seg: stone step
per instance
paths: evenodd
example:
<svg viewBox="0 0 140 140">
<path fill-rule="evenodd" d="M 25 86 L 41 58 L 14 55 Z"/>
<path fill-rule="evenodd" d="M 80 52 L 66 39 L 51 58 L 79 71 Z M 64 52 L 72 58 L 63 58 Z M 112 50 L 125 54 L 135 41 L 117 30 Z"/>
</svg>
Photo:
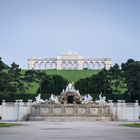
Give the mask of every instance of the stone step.
<svg viewBox="0 0 140 140">
<path fill-rule="evenodd" d="M 62 116 L 28 116 L 28 120 L 31 121 L 51 121 L 49 122 L 56 121 L 112 121 L 112 117 L 111 116 L 107 116 L 99 117 L 100 116 L 96 117 L 91 117 L 87 116 L 89 117 L 85 116 L 87 117 L 83 116 L 85 117 L 79 116 L 69 116 L 71 117 L 65 116 L 66 117 Z"/>
</svg>

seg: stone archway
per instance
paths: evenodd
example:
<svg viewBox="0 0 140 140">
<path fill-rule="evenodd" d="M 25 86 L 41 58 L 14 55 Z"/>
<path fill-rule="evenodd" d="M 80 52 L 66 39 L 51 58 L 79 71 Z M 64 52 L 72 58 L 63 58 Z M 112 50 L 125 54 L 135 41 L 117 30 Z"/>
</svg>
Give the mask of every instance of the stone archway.
<svg viewBox="0 0 140 140">
<path fill-rule="evenodd" d="M 100 68 L 101 69 L 105 68 L 105 64 L 106 63 L 102 62 L 101 61 L 99 69 Z"/>
<path fill-rule="evenodd" d="M 93 70 L 94 69 L 94 65 L 93 62 L 89 62 L 88 70 L 89 68 L 89 70 Z"/>
<path fill-rule="evenodd" d="M 40 69 L 40 65 L 39 62 L 35 62 L 34 65 L 34 69 Z"/>
<path fill-rule="evenodd" d="M 45 69 L 45 64 L 46 63 L 42 62 L 40 64 L 40 69 Z"/>
<path fill-rule="evenodd" d="M 67 64 L 67 69 L 70 69 L 68 70 L 73 69 L 73 65 L 71 61 L 68 61 Z"/>
<path fill-rule="evenodd" d="M 57 67 L 57 66 L 56 62 L 52 62 L 51 65 L 51 69 L 56 69 Z"/>
<path fill-rule="evenodd" d="M 78 65 L 77 61 L 74 61 L 73 64 L 73 69 L 76 69 L 74 70 L 78 69 Z"/>
<path fill-rule="evenodd" d="M 99 62 L 95 62 L 94 67 L 95 70 L 98 70 L 99 68 L 99 64 L 100 66 Z"/>
<path fill-rule="evenodd" d="M 74 99 L 73 95 L 68 95 L 67 98 L 67 103 L 69 104 L 73 104 Z"/>
<path fill-rule="evenodd" d="M 45 69 L 51 69 L 51 67 L 50 62 L 46 62 Z"/>
<path fill-rule="evenodd" d="M 88 69 L 88 62 L 84 62 L 83 65 L 83 69 Z"/>
</svg>

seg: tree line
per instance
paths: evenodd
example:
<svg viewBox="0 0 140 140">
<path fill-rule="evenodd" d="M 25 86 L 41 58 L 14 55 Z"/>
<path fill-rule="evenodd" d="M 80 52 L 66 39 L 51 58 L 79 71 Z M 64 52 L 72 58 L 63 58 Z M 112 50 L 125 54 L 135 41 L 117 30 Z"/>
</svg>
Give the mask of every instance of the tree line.
<svg viewBox="0 0 140 140">
<path fill-rule="evenodd" d="M 38 86 L 39 87 L 36 92 L 37 93 L 41 92 L 42 93 L 48 93 L 52 94 L 52 93 L 57 95 L 59 93 L 65 88 L 68 83 L 68 80 L 58 75 L 47 75 L 45 71 L 35 70 L 26 70 L 24 71 L 19 68 L 19 65 L 18 65 L 14 62 L 9 66 L 4 63 L 0 57 L 0 93 L 3 94 L 13 94 L 18 93 L 16 94 L 30 93 L 29 90 L 32 86 L 32 83 L 36 83 Z"/>
<path fill-rule="evenodd" d="M 118 64 L 113 65 L 110 70 L 103 69 L 99 71 L 99 73 L 90 77 L 83 79 L 78 80 L 75 84 L 75 88 L 79 90 L 82 95 L 89 93 L 90 94 L 100 94 L 101 92 L 104 94 L 120 94 L 127 93 L 131 95 L 135 94 L 140 95 L 140 61 L 136 61 L 132 59 L 128 59 L 126 63 L 122 63 L 120 67 Z M 0 57 L 0 93 L 2 94 L 9 93 L 7 94 L 18 93 L 16 94 L 25 93 L 29 93 L 29 89 L 31 88 L 33 82 L 37 84 L 39 88 L 37 89 L 36 93 L 47 94 L 52 94 L 52 93 L 56 95 L 60 94 L 63 89 L 65 89 L 66 85 L 70 82 L 69 81 L 61 76 L 57 75 L 48 75 L 45 71 L 37 70 L 28 70 L 24 71 L 20 69 L 18 65 L 14 62 L 9 66 L 4 63 Z"/>
<path fill-rule="evenodd" d="M 94 94 L 100 94 L 101 92 L 104 94 L 125 94 L 125 93 L 131 96 L 137 96 L 137 100 L 138 99 L 140 98 L 140 61 L 136 61 L 132 59 L 128 59 L 126 63 L 122 63 L 120 67 L 118 64 L 115 64 L 110 70 L 102 69 L 97 75 L 93 75 L 90 77 L 83 79 L 81 79 L 75 83 L 75 87 L 79 90 L 81 94 L 87 93 Z"/>
</svg>

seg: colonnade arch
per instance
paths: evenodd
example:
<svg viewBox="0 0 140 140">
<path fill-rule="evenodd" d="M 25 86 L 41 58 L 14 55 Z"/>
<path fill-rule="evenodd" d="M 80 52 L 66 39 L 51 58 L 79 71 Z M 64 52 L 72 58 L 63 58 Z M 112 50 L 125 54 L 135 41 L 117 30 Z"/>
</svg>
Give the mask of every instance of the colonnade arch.
<svg viewBox="0 0 140 140">
<path fill-rule="evenodd" d="M 52 62 L 46 61 L 48 62 L 40 61 L 42 62 L 36 61 L 33 63 L 33 68 L 31 69 L 57 69 L 57 62 L 53 61 Z M 100 69 L 105 68 L 106 65 L 105 62 L 99 62 L 89 61 L 86 61 L 82 62 L 82 69 L 89 69 L 91 70 L 96 69 Z M 78 69 L 79 65 L 80 64 L 76 61 L 62 61 L 61 66 L 62 69 Z"/>
<path fill-rule="evenodd" d="M 100 69 L 101 69 L 105 68 L 105 64 L 106 63 L 102 62 L 100 64 Z"/>
<path fill-rule="evenodd" d="M 33 66 L 33 70 L 34 69 L 38 70 L 36 69 L 43 69 L 41 70 L 46 69 L 57 69 L 57 63 L 55 62 L 47 62 L 41 61 L 43 62 L 36 62 L 38 61 L 34 62 Z"/>
<path fill-rule="evenodd" d="M 83 65 L 83 69 L 88 69 L 88 62 L 84 62 Z"/>
<path fill-rule="evenodd" d="M 57 63 L 56 62 L 52 62 L 51 65 L 51 69 L 57 69 Z"/>
<path fill-rule="evenodd" d="M 76 61 L 62 61 L 61 65 L 62 69 L 78 69 L 78 62 Z"/>
<path fill-rule="evenodd" d="M 105 63 L 103 62 L 94 62 L 90 61 L 92 62 L 85 61 L 84 63 L 83 61 L 83 69 L 89 69 L 91 70 L 96 69 L 94 70 L 99 69 L 105 68 Z"/>
<path fill-rule="evenodd" d="M 39 62 L 35 62 L 34 65 L 34 69 L 40 69 L 39 64 Z"/>
<path fill-rule="evenodd" d="M 100 69 L 104 68 L 108 70 L 111 68 L 112 63 L 111 58 L 89 58 L 88 56 L 88 58 L 81 56 L 77 53 L 68 52 L 54 58 L 48 58 L 38 59 L 36 58 L 28 59 L 28 68 L 31 69 L 56 69 L 60 70 L 65 69 L 76 69 L 80 70 L 87 69 Z"/>
</svg>

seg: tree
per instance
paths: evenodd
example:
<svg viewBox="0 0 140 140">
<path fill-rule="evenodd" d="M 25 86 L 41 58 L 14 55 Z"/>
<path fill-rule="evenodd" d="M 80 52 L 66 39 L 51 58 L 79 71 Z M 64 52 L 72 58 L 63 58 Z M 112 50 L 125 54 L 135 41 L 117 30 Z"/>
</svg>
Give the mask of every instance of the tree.
<svg viewBox="0 0 140 140">
<path fill-rule="evenodd" d="M 132 94 L 139 94 L 140 96 L 140 61 L 135 61 L 137 62 L 134 62 L 128 65 L 128 68 L 125 72 L 126 79 L 128 91 Z"/>
<path fill-rule="evenodd" d="M 129 68 L 129 66 L 130 64 L 135 62 L 136 61 L 132 59 L 128 59 L 126 63 L 122 63 L 121 66 L 121 67 L 123 71 L 127 71 Z"/>
<path fill-rule="evenodd" d="M 110 77 L 111 82 L 110 80 L 111 83 L 110 83 L 112 90 L 113 93 L 124 93 L 122 92 L 126 91 L 126 85 L 125 78 L 123 76 L 122 70 L 120 68 L 118 64 L 116 64 L 112 67 L 111 68 L 109 71 Z"/>
<path fill-rule="evenodd" d="M 10 86 L 9 82 L 10 78 L 7 70 L 8 68 L 8 67 L 2 60 L 0 56 L 0 92 L 8 92 L 8 90 Z"/>
<path fill-rule="evenodd" d="M 29 90 L 29 86 L 30 88 L 32 84 L 35 80 L 36 82 L 36 74 L 34 70 L 27 70 L 24 74 L 24 80 L 27 84 L 28 94 L 30 92 Z"/>
<path fill-rule="evenodd" d="M 41 84 L 42 84 L 44 78 L 45 78 L 47 74 L 46 75 L 45 71 L 44 71 L 36 70 L 38 71 L 34 71 L 35 76 L 35 80 L 39 85 L 39 90 L 38 88 L 37 93 L 40 92 L 38 93 L 42 93 L 42 88 Z"/>
<path fill-rule="evenodd" d="M 128 61 L 127 59 L 127 62 L 122 64 L 123 77 L 125 78 L 127 86 L 128 92 L 129 96 L 130 94 L 131 101 L 137 100 L 139 99 L 140 101 L 140 61 L 134 61 L 133 59 L 129 59 Z"/>
<path fill-rule="evenodd" d="M 40 85 L 41 89 L 41 93 L 48 94 L 52 94 L 59 95 L 66 86 L 68 84 L 68 80 L 64 79 L 62 76 L 56 75 L 51 75 L 53 76 L 49 75 L 47 75 L 42 79 L 41 86 Z M 38 90 L 38 92 L 40 91 L 40 87 Z"/>
<path fill-rule="evenodd" d="M 59 75 L 52 75 L 53 83 L 52 88 L 53 86 L 53 92 L 55 95 L 59 95 L 62 91 L 64 89 L 65 89 L 69 82 L 67 81 L 69 80 L 67 80 L 61 76 Z"/>
<path fill-rule="evenodd" d="M 82 79 L 81 79 L 76 82 L 75 85 L 75 87 L 78 91 L 79 89 L 79 91 L 81 95 L 86 95 L 84 94 L 90 93 L 90 88 L 89 84 L 90 80 L 90 77 Z"/>
<path fill-rule="evenodd" d="M 2 72 L 2 71 L 5 67 L 5 65 L 2 60 L 0 56 L 0 72 Z"/>
<path fill-rule="evenodd" d="M 10 80 L 10 77 L 8 73 L 6 72 L 1 72 L 0 75 L 0 92 L 7 93 L 11 87 L 10 82 L 9 84 Z"/>
<path fill-rule="evenodd" d="M 25 88 L 23 80 L 23 75 L 21 73 L 21 69 L 19 68 L 19 64 L 18 66 L 14 61 L 11 65 L 11 67 L 9 69 L 8 73 L 10 77 L 10 82 L 9 80 L 10 87 L 9 91 L 11 91 L 13 93 L 17 93 L 20 92 L 18 93 L 25 92 Z"/>
<path fill-rule="evenodd" d="M 82 95 L 89 93 L 90 94 L 100 94 L 101 92 L 105 94 L 113 93 L 112 92 L 112 90 L 110 85 L 110 81 L 109 72 L 107 70 L 103 69 L 96 75 L 93 75 L 90 77 L 83 79 L 81 79 L 75 83 L 75 84 L 76 89 L 80 89 L 79 90 Z"/>
<path fill-rule="evenodd" d="M 110 78 L 109 71 L 105 69 L 102 69 L 98 74 L 96 77 L 95 82 L 96 80 L 96 88 L 98 89 L 98 93 L 99 95 L 102 91 L 103 94 L 108 94 L 112 93 L 112 90 L 110 82 Z"/>
</svg>

